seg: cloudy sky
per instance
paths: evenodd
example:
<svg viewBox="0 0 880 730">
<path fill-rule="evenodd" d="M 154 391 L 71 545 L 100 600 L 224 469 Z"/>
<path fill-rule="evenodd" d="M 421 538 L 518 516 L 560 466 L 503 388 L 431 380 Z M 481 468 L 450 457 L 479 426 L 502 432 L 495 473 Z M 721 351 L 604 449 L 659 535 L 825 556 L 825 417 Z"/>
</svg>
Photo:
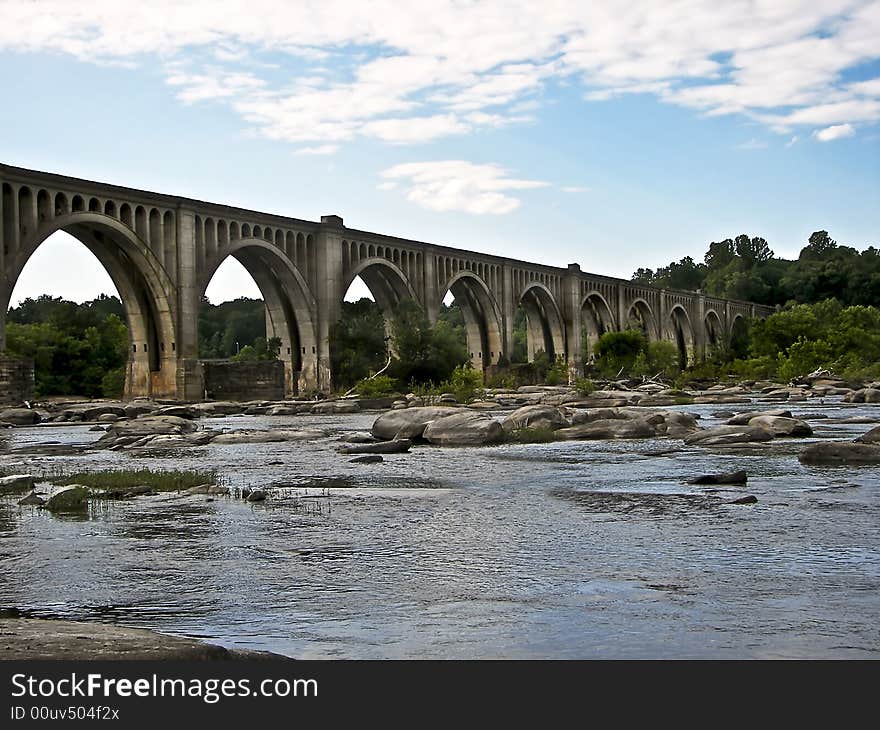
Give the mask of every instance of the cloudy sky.
<svg viewBox="0 0 880 730">
<path fill-rule="evenodd" d="M 577 261 L 584 269 L 628 278 L 637 266 L 655 267 L 686 255 L 700 259 L 710 241 L 745 233 L 765 237 L 779 256 L 794 257 L 812 231 L 826 228 L 838 241 L 861 248 L 880 242 L 880 2 L 859 0 L 729 0 L 478 1 L 384 2 L 226 0 L 52 1 L 0 0 L 0 160 L 6 163 L 317 220 L 321 214 L 340 214 L 348 226 L 562 266 Z M 47 291 L 81 300 L 111 286 L 84 248 L 58 238 L 35 253 L 16 289 L 12 302 Z M 208 290 L 212 301 L 257 294 L 253 283 L 233 265 L 223 267 Z"/>
</svg>

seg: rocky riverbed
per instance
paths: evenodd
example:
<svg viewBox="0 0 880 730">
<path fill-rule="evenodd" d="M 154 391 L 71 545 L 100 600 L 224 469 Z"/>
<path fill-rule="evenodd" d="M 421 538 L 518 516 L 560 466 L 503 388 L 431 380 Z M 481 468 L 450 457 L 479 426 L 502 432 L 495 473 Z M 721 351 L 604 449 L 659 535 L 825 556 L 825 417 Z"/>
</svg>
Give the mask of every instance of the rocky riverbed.
<svg viewBox="0 0 880 730">
<path fill-rule="evenodd" d="M 427 404 L 416 399 L 233 404 L 73 403 L 37 408 L 1 434 L 0 526 L 6 582 L 0 590 L 1 602 L 53 618 L 94 619 L 207 638 L 225 646 L 269 650 L 292 656 L 386 657 L 878 656 L 880 568 L 879 390 L 830 381 L 794 386 L 753 383 L 699 391 L 615 387 L 583 396 L 566 387 L 491 392 L 478 404 Z M 17 504 L 29 494 L 46 501 L 58 490 L 49 483 L 61 474 L 126 468 L 215 470 L 218 482 L 199 489 L 107 500 L 88 495 L 76 509 L 52 511 L 36 502 Z"/>
</svg>

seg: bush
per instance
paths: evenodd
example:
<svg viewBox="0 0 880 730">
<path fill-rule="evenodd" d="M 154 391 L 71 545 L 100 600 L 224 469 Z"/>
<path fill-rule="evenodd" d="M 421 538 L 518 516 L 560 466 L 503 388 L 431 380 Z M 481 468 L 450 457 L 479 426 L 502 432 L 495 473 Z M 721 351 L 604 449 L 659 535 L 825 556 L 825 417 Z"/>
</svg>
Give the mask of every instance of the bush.
<svg viewBox="0 0 880 730">
<path fill-rule="evenodd" d="M 592 380 L 585 378 L 577 378 L 575 382 L 575 390 L 581 395 L 587 396 L 590 395 L 597 390 L 597 387 Z"/>
<path fill-rule="evenodd" d="M 620 373 L 629 372 L 633 367 L 639 354 L 643 352 L 647 343 L 644 335 L 640 330 L 630 329 L 619 332 L 608 332 L 599 337 L 595 347 L 596 355 L 596 368 L 598 372 L 608 377 L 615 377 Z"/>
<path fill-rule="evenodd" d="M 109 371 L 104 375 L 101 381 L 101 388 L 103 396 L 109 398 L 121 398 L 124 393 L 126 372 L 126 367 L 120 367 Z"/>
<path fill-rule="evenodd" d="M 558 385 L 568 382 L 568 369 L 565 360 L 561 355 L 557 355 L 554 363 L 552 367 L 548 369 L 544 378 L 547 385 Z"/>
<path fill-rule="evenodd" d="M 442 392 L 452 392 L 460 403 L 467 403 L 483 396 L 483 376 L 482 372 L 474 369 L 468 365 L 459 365 L 453 371 L 450 379 L 441 384 L 440 388 Z"/>
<path fill-rule="evenodd" d="M 397 392 L 398 388 L 398 381 L 386 375 L 380 375 L 370 378 L 359 381 L 355 387 L 356 393 L 360 396 L 366 398 L 374 398 L 389 395 Z"/>
</svg>

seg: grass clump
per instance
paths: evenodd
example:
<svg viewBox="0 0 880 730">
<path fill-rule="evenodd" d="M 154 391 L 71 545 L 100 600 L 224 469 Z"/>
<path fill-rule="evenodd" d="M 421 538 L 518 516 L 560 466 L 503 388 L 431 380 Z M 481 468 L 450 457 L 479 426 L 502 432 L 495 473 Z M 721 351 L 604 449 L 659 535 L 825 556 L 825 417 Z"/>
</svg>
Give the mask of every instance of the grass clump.
<svg viewBox="0 0 880 730">
<path fill-rule="evenodd" d="M 527 427 L 505 433 L 505 442 L 525 444 L 536 443 L 545 443 L 555 441 L 554 430 L 547 428 L 535 428 Z"/>
<path fill-rule="evenodd" d="M 178 491 L 205 484 L 217 484 L 216 472 L 205 472 L 186 470 L 152 471 L 148 469 L 141 470 L 114 470 L 78 473 L 56 477 L 52 481 L 55 485 L 62 486 L 76 484 L 99 490 L 114 491 L 146 486 L 157 492 Z"/>
</svg>

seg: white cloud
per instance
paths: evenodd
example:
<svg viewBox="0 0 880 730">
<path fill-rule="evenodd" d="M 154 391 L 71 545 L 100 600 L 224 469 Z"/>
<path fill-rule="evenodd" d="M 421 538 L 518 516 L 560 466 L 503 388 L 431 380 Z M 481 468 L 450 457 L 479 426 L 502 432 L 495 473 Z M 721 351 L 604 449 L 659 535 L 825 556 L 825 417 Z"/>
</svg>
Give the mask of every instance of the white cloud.
<svg viewBox="0 0 880 730">
<path fill-rule="evenodd" d="M 585 100 L 594 103 L 627 94 L 645 94 L 710 115 L 739 114 L 787 135 L 794 129 L 880 121 L 880 78 L 848 81 L 846 71 L 880 58 L 880 2 L 873 0 L 777 0 L 766 2 L 696 0 L 674 3 L 628 0 L 586 3 L 575 0 L 491 0 L 463 3 L 458 0 L 433 0 L 429 14 L 417 4 L 408 8 L 393 0 L 354 4 L 347 0 L 324 0 L 320 3 L 279 3 L 274 0 L 145 0 L 139 3 L 92 0 L 87 10 L 68 0 L 0 0 L 0 49 L 22 52 L 58 52 L 86 62 L 120 65 L 167 63 L 167 80 L 183 103 L 213 101 L 225 104 L 266 137 L 293 142 L 334 143 L 367 134 L 390 142 L 420 142 L 530 120 L 522 112 L 537 113 L 548 84 L 579 84 Z M 283 59 L 281 73 L 269 69 Z"/>
<path fill-rule="evenodd" d="M 460 160 L 441 161 L 408 163 L 396 165 L 381 172 L 381 176 L 391 183 L 399 181 L 406 187 L 405 194 L 407 199 L 423 207 L 437 211 L 462 211 L 474 214 L 491 214 L 500 215 L 513 212 L 522 202 L 507 191 L 535 189 L 548 186 L 547 182 L 506 177 L 509 172 L 496 164 L 477 164 Z"/>
<path fill-rule="evenodd" d="M 790 138 L 790 139 L 785 145 L 786 149 L 791 147 L 799 141 L 799 136 L 795 135 Z"/>
<path fill-rule="evenodd" d="M 327 144 L 323 145 L 303 147 L 295 150 L 294 154 L 299 155 L 332 155 L 339 149 L 339 145 L 333 144 Z"/>
<path fill-rule="evenodd" d="M 814 132 L 813 136 L 820 141 L 825 142 L 852 136 L 855 134 L 855 130 L 851 124 L 841 124 L 839 125 L 833 125 L 823 129 Z"/>
<path fill-rule="evenodd" d="M 560 189 L 564 192 L 572 194 L 585 193 L 590 191 L 590 187 L 576 186 L 565 186 Z"/>
</svg>

